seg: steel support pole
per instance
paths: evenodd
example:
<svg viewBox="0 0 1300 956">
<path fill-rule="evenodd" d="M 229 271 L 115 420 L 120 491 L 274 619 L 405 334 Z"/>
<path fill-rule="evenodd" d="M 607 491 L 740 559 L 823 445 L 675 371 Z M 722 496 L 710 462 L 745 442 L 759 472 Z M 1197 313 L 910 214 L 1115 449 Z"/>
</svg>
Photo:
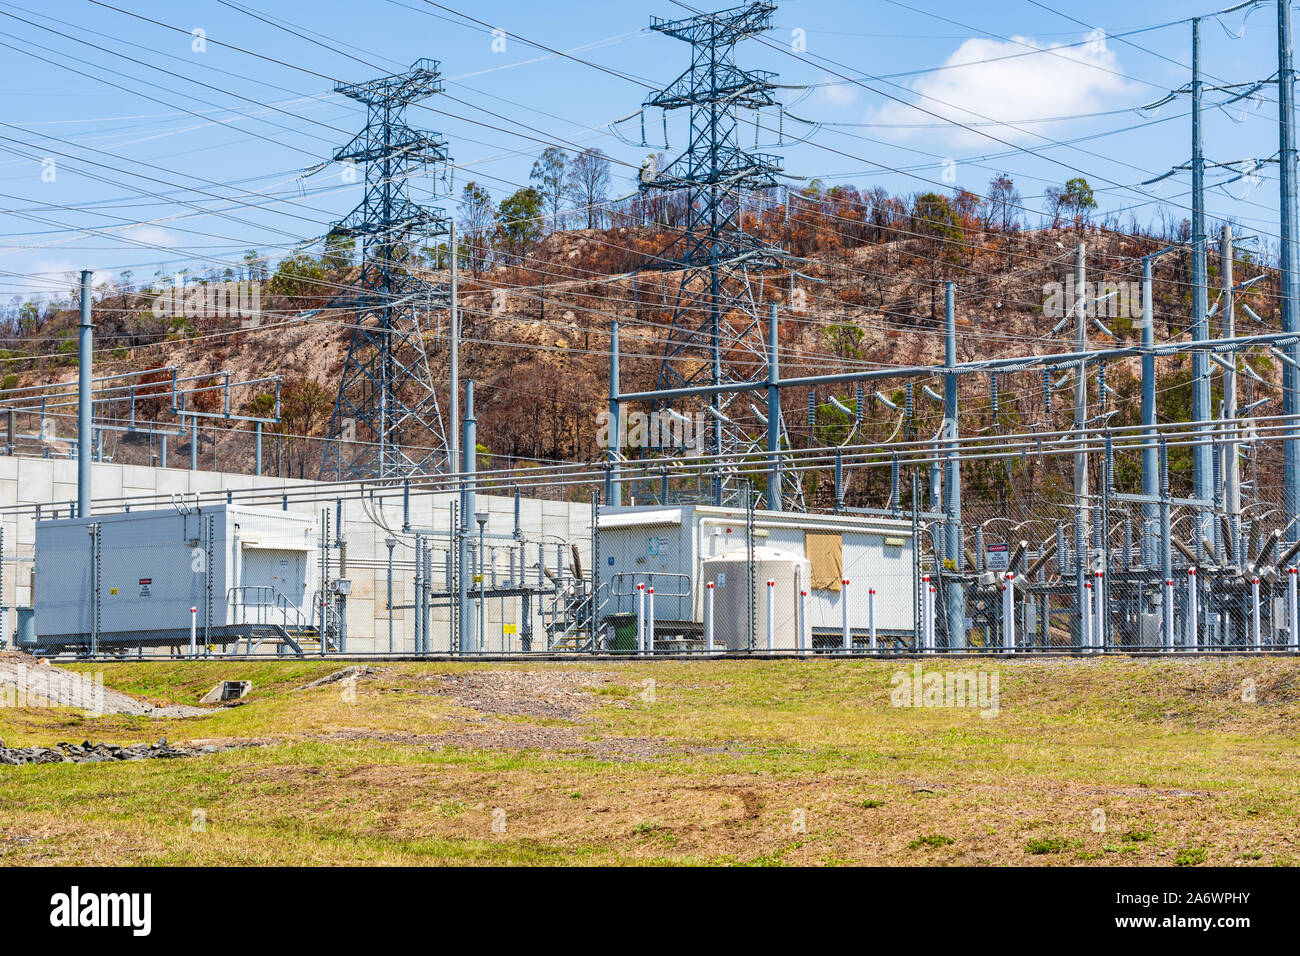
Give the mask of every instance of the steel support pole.
<svg viewBox="0 0 1300 956">
<path fill-rule="evenodd" d="M 1192 205 L 1191 228 L 1192 263 L 1191 273 L 1192 314 L 1191 337 L 1194 342 L 1208 341 L 1208 296 L 1207 241 L 1205 215 L 1205 166 L 1202 115 L 1204 85 L 1201 72 L 1200 18 L 1192 19 L 1193 36 L 1192 65 Z M 1197 442 L 1192 448 L 1194 497 L 1209 501 L 1214 495 L 1212 449 L 1208 441 L 1210 434 L 1207 425 L 1197 424 Z M 1199 423 L 1206 423 L 1212 415 L 1208 354 L 1202 351 L 1192 353 L 1192 418 Z M 1202 508 L 1196 508 L 1195 552 L 1200 556 L 1203 552 L 1202 538 L 1213 538 L 1210 522 L 1212 516 Z"/>
<path fill-rule="evenodd" d="M 1188 650 L 1194 650 L 1198 648 L 1199 642 L 1199 616 L 1197 578 L 1197 571 L 1196 566 L 1188 567 L 1188 608 L 1187 612 L 1185 645 Z"/>
<path fill-rule="evenodd" d="M 93 369 L 92 283 L 93 273 L 89 270 L 83 270 L 80 275 L 80 320 L 78 340 L 79 352 L 78 389 L 78 517 L 88 517 L 91 513 L 92 489 L 91 467 L 93 414 L 91 394 Z"/>
<path fill-rule="evenodd" d="M 1153 499 L 1159 495 L 1159 461 L 1156 426 L 1156 375 L 1154 354 L 1146 351 L 1141 358 L 1141 413 L 1145 440 L 1142 453 L 1142 494 Z M 1153 264 L 1152 257 L 1148 256 L 1142 259 L 1142 311 L 1141 342 L 1146 349 L 1155 345 L 1154 323 L 1153 284 L 1152 280 Z M 1156 525 L 1159 518 L 1157 504 L 1143 503 L 1142 563 L 1149 568 L 1157 565 L 1156 546 Z"/>
<path fill-rule="evenodd" d="M 1300 276 L 1297 243 L 1300 238 L 1300 219 L 1297 214 L 1297 155 L 1295 125 L 1295 77 L 1293 59 L 1292 18 L 1290 0 L 1278 0 L 1278 53 L 1280 230 L 1281 316 L 1282 332 L 1291 333 L 1300 329 Z M 1300 343 L 1294 342 L 1281 347 L 1292 362 L 1282 364 L 1283 411 L 1292 423 L 1284 443 L 1284 512 L 1287 520 L 1282 540 L 1289 542 L 1300 540 L 1300 525 L 1296 522 L 1300 514 L 1300 428 L 1294 424 L 1300 411 Z"/>
<path fill-rule="evenodd" d="M 1228 518 L 1230 543 L 1233 561 L 1244 570 L 1247 563 L 1241 553 L 1241 513 L 1240 464 L 1238 454 L 1238 427 L 1235 421 L 1238 414 L 1237 375 L 1237 352 L 1229 352 L 1225 357 L 1231 365 L 1223 373 L 1223 412 L 1221 418 L 1225 421 L 1227 430 L 1223 447 L 1223 481 L 1224 503 Z M 1234 283 L 1232 226 L 1226 223 L 1222 226 L 1221 257 L 1221 272 L 1223 292 L 1222 317 L 1222 337 L 1229 340 L 1235 336 Z M 1226 557 L 1220 554 L 1220 563 L 1227 564 Z"/>
<path fill-rule="evenodd" d="M 465 382 L 465 410 L 463 423 L 462 462 L 462 487 L 460 499 L 460 527 L 458 531 L 458 571 L 457 592 L 460 650 L 462 654 L 478 652 L 482 649 L 476 646 L 474 619 L 470 611 L 469 584 L 466 573 L 469 563 L 469 537 L 476 505 L 475 500 L 474 474 L 476 465 L 476 425 L 473 380 Z"/>
<path fill-rule="evenodd" d="M 261 476 L 263 467 L 263 423 L 259 420 L 255 425 L 255 476 Z M 163 440 L 165 447 L 165 436 Z"/>
<path fill-rule="evenodd" d="M 779 382 L 778 308 L 775 302 L 769 305 L 768 376 L 767 399 L 767 449 L 769 458 L 768 473 L 768 509 L 777 512 L 782 511 L 782 481 L 780 455 L 780 436 L 781 404 Z"/>
<path fill-rule="evenodd" d="M 1088 455 L 1082 446 L 1087 433 L 1087 361 L 1081 358 L 1075 369 L 1074 398 L 1074 428 L 1080 447 L 1074 457 L 1075 559 L 1075 642 L 1078 647 L 1087 647 L 1083 626 L 1087 601 L 1086 585 L 1087 559 L 1089 549 L 1087 519 L 1089 504 L 1088 471 Z M 1082 242 L 1076 248 L 1075 282 L 1076 337 L 1076 352 L 1081 353 L 1087 351 L 1086 253 L 1086 246 Z"/>
<path fill-rule="evenodd" d="M 961 572 L 964 561 L 961 490 L 961 468 L 958 444 L 959 432 L 958 377 L 952 370 L 957 362 L 955 311 L 955 283 L 947 282 L 945 288 L 945 367 L 950 370 L 944 376 L 944 429 L 947 442 L 945 469 L 946 558 L 951 561 L 953 572 Z M 964 587 L 954 576 L 946 586 L 946 613 L 949 650 L 966 648 Z"/>
<path fill-rule="evenodd" d="M 449 224 L 450 266 L 449 330 L 449 424 L 447 433 L 449 448 L 449 471 L 455 472 L 460 465 L 459 444 L 460 395 L 459 366 L 460 317 L 458 306 L 458 241 L 456 225 L 453 219 Z"/>
<path fill-rule="evenodd" d="M 608 445 L 607 454 L 608 465 L 605 501 L 607 506 L 616 507 L 621 505 L 621 487 L 618 462 L 622 447 L 621 405 L 618 399 L 620 387 L 619 322 L 617 316 L 611 318 L 610 340 Z"/>
</svg>

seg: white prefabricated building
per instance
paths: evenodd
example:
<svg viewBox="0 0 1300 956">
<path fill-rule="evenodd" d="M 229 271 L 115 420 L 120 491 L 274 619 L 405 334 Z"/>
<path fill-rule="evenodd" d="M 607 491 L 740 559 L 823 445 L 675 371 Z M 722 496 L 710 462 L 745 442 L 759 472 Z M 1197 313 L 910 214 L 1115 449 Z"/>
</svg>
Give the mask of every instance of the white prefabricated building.
<svg viewBox="0 0 1300 956">
<path fill-rule="evenodd" d="M 193 508 L 186 506 L 43 521 L 36 524 L 34 584 L 35 633 L 39 646 L 87 645 L 93 632 L 99 643 L 187 643 L 194 622 L 199 639 L 223 644 L 274 623 L 298 633 L 313 626 L 319 583 L 316 522 L 312 516 L 274 509 L 226 504 Z"/>
<path fill-rule="evenodd" d="M 912 521 L 878 516 L 757 511 L 754 517 L 754 549 L 771 549 L 808 562 L 806 629 L 824 640 L 841 632 L 846 600 L 853 639 L 860 641 L 868 632 L 871 606 L 878 636 L 910 636 L 913 632 L 915 575 Z M 635 614 L 637 584 L 655 588 L 654 611 L 657 632 L 682 624 L 682 630 L 698 637 L 704 618 L 707 561 L 726 555 L 740 560 L 741 580 L 714 577 L 715 628 L 718 624 L 720 588 L 748 588 L 743 576 L 749 546 L 745 511 L 698 504 L 669 507 L 604 508 L 598 518 L 598 542 L 601 586 L 609 591 L 606 606 L 612 613 Z M 755 568 L 756 609 L 764 615 L 766 583 L 760 565 Z M 793 624 L 789 633 L 777 636 L 778 647 L 795 646 Z M 763 644 L 766 626 L 757 628 L 757 644 Z M 869 600 L 869 589 L 875 589 L 874 606 Z"/>
</svg>

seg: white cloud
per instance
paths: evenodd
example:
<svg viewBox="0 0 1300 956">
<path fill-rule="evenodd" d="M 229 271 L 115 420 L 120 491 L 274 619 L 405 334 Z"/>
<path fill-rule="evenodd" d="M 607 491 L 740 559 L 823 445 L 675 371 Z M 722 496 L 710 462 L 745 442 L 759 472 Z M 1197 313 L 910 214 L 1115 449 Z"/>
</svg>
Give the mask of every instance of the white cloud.
<svg viewBox="0 0 1300 956">
<path fill-rule="evenodd" d="M 1116 55 L 1107 47 L 1105 34 L 1097 30 L 1078 45 L 1044 45 L 1028 37 L 1016 36 L 1010 40 L 966 39 L 944 64 L 949 68 L 921 77 L 912 87 L 918 95 L 911 100 L 918 106 L 953 123 L 988 124 L 990 119 L 1002 123 L 1105 111 L 1135 93 L 1130 82 L 1124 78 Z M 870 114 L 869 122 L 895 125 L 895 136 L 916 136 L 941 120 L 904 104 L 891 102 Z M 1029 144 L 1042 141 L 1032 134 L 1059 135 L 1060 124 L 1016 124 L 1019 128 L 1003 125 L 980 125 L 975 128 L 1005 140 Z M 947 141 L 964 147 L 996 145 L 989 138 L 953 125 L 938 131 Z"/>
<path fill-rule="evenodd" d="M 818 87 L 815 96 L 816 100 L 819 104 L 832 109 L 843 109 L 855 103 L 859 97 L 859 90 L 857 86 L 847 81 L 838 81 L 828 76 L 824 81 L 825 85 Z"/>
<path fill-rule="evenodd" d="M 124 235 L 133 240 L 171 249 L 178 247 L 181 243 L 179 235 L 164 228 L 152 225 L 142 224 L 131 228 L 125 231 Z"/>
<path fill-rule="evenodd" d="M 46 299 L 63 298 L 74 295 L 80 284 L 80 272 L 83 267 L 68 260 L 39 260 L 32 263 L 28 274 L 31 278 L 31 287 L 38 297 Z M 92 274 L 92 287 L 111 278 L 111 273 L 96 269 Z"/>
</svg>

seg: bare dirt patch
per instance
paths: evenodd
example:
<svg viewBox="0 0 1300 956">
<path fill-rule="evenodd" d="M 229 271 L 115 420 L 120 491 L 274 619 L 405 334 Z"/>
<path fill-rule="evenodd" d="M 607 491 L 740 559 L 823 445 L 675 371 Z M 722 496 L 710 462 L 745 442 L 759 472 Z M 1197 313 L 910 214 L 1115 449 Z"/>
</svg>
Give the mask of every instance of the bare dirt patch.
<svg viewBox="0 0 1300 956">
<path fill-rule="evenodd" d="M 449 719 L 463 721 L 465 730 L 433 735 L 376 735 L 368 732 L 346 733 L 346 739 L 377 739 L 443 748 L 541 751 L 550 756 L 578 755 L 619 762 L 632 762 L 664 756 L 739 752 L 733 745 L 710 745 L 679 742 L 670 744 L 661 739 L 603 735 L 595 725 L 594 710 L 604 706 L 628 706 L 633 689 L 605 671 L 486 670 L 427 675 L 421 678 L 421 692 L 448 697 L 458 705 L 477 712 L 471 715 L 448 715 Z M 529 719 L 555 722 L 547 725 L 530 724 Z"/>
<path fill-rule="evenodd" d="M 550 671 L 487 670 L 430 675 L 433 685 L 427 692 L 450 697 L 456 704 L 491 714 L 575 721 L 601 704 L 601 698 L 592 694 L 591 689 L 617 684 L 612 674 L 605 672 L 583 671 Z"/>
</svg>

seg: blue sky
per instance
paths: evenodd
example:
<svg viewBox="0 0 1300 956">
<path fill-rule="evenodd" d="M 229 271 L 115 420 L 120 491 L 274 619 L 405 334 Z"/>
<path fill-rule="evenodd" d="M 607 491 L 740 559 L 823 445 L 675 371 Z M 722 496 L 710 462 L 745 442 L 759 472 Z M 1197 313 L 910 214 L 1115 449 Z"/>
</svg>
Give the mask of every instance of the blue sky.
<svg viewBox="0 0 1300 956">
<path fill-rule="evenodd" d="M 0 110 L 0 298 L 63 290 L 69 270 L 133 271 L 138 278 L 237 260 L 251 246 L 275 258 L 301 240 L 320 235 L 360 198 L 336 163 L 303 178 L 361 127 L 363 109 L 331 91 L 334 81 L 357 81 L 404 68 L 421 56 L 441 60 L 447 92 L 408 112 L 410 124 L 443 133 L 455 158 L 454 189 L 474 178 L 499 199 L 526 183 L 533 158 L 550 142 L 572 149 L 597 145 L 616 160 L 614 193 L 622 194 L 645 153 L 637 117 L 611 131 L 609 124 L 634 112 L 652 87 L 668 85 L 688 64 L 688 45 L 647 29 L 652 14 L 674 20 L 690 12 L 674 1 L 430 4 L 424 0 L 365 0 L 361 2 L 104 0 L 136 16 L 83 0 L 0 0 L 0 45 L 7 67 Z M 955 184 L 980 192 L 998 171 L 1014 176 L 1028 206 L 1039 209 L 1043 188 L 1082 173 L 1094 185 L 1103 208 L 1150 222 L 1163 202 L 1171 216 L 1186 216 L 1188 175 L 1142 190 L 1133 185 L 1188 160 L 1191 140 L 1186 97 L 1151 114 L 1134 111 L 1190 79 L 1190 24 L 1143 29 L 1219 9 L 1227 3 L 1002 0 L 981 4 L 940 0 L 791 0 L 778 6 L 770 32 L 737 48 L 740 65 L 780 73 L 786 107 L 785 143 L 775 141 L 776 115 L 760 118 L 760 147 L 783 155 L 791 175 L 910 193 Z M 1202 23 L 1207 84 L 1269 78 L 1276 69 L 1275 8 L 1270 2 L 1246 17 L 1240 12 Z M 1277 148 L 1275 89 L 1265 86 L 1260 101 L 1206 114 L 1206 150 L 1211 161 L 1273 156 Z M 1276 241 L 1276 167 L 1264 166 L 1257 177 L 1210 191 L 1210 215 L 1235 218 L 1243 231 Z M 451 210 L 450 180 L 418 184 L 416 195 Z M 646 112 L 647 143 L 663 149 L 661 116 Z M 683 144 L 682 116 L 669 125 L 670 155 Z M 567 52 L 596 66 L 548 53 L 524 40 Z"/>
</svg>

